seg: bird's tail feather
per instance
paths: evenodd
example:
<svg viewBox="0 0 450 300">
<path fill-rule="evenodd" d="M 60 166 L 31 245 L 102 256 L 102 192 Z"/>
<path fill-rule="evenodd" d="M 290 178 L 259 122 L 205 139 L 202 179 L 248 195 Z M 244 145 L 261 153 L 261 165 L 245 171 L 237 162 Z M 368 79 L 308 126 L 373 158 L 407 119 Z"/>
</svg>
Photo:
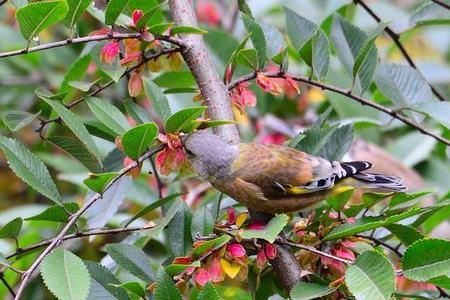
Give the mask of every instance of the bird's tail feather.
<svg viewBox="0 0 450 300">
<path fill-rule="evenodd" d="M 402 178 L 395 176 L 389 176 L 381 174 L 369 173 L 356 173 L 351 177 L 357 179 L 359 187 L 366 189 L 374 190 L 378 192 L 402 192 L 407 190 L 406 186 L 402 182 Z"/>
</svg>

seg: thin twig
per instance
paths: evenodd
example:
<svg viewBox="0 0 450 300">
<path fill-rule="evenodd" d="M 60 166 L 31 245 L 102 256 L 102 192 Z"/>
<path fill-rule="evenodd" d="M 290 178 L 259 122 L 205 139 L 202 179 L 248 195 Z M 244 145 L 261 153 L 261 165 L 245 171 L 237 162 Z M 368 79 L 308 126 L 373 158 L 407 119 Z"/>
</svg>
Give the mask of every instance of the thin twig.
<svg viewBox="0 0 450 300">
<path fill-rule="evenodd" d="M 333 255 L 319 250 L 313 247 L 312 247 L 305 245 L 296 243 L 286 240 L 283 241 L 279 239 L 277 239 L 277 243 L 283 244 L 286 245 L 304 250 L 317 254 L 321 256 L 325 257 L 344 263 L 348 265 L 352 265 L 354 262 L 350 260 L 344 259 Z"/>
<path fill-rule="evenodd" d="M 45 257 L 56 247 L 61 243 L 67 233 L 70 229 L 87 209 L 93 205 L 96 202 L 102 198 L 101 194 L 97 193 L 91 198 L 75 213 L 71 216 L 68 222 L 60 232 L 38 257 L 25 273 L 23 274 L 21 283 L 18 290 L 16 295 L 15 300 L 19 300 L 31 276 L 36 269 L 40 264 Z M 112 179 L 107 185 L 104 189 L 104 191 L 108 190 L 111 186 L 115 184 L 118 180 L 124 176 L 132 169 L 136 167 L 155 153 L 163 149 L 161 145 L 148 151 L 139 158 L 139 159 L 120 171 L 117 176 Z"/>
<path fill-rule="evenodd" d="M 440 0 L 430 0 L 433 2 L 449 10 L 450 10 L 450 5 Z"/>
<path fill-rule="evenodd" d="M 145 226 L 143 227 L 129 227 L 131 228 L 126 227 L 122 228 L 106 229 L 94 229 L 85 231 L 81 231 L 76 233 L 70 234 L 65 235 L 62 239 L 63 241 L 72 239 L 76 239 L 91 236 L 105 235 L 123 233 L 149 229 L 152 226 Z M 6 257 L 8 259 L 40 248 L 48 245 L 53 242 L 54 238 L 44 240 L 26 247 L 18 249 L 17 251 L 11 254 Z"/>
<path fill-rule="evenodd" d="M 410 66 L 420 72 L 420 71 L 403 45 L 400 40 L 400 36 L 396 33 L 387 25 L 384 30 L 391 38 L 398 48 Z M 379 23 L 382 22 L 381 18 L 362 0 L 354 0 L 355 3 L 361 5 L 368 14 L 375 20 Z M 430 83 L 428 82 L 429 85 L 432 90 L 433 94 L 441 101 L 446 101 L 444 96 Z M 442 1 L 432 0 L 437 3 Z"/>
<path fill-rule="evenodd" d="M 358 102 L 363 105 L 366 105 L 391 116 L 416 129 L 423 134 L 431 137 L 449 146 L 450 146 L 450 141 L 430 131 L 408 118 L 401 115 L 398 110 L 391 109 L 354 94 L 350 90 L 327 84 L 312 80 L 312 79 L 288 73 L 278 72 L 261 72 L 260 74 L 270 77 L 279 78 L 284 78 L 287 74 L 294 80 L 318 87 L 323 90 L 332 91 L 345 96 Z M 237 79 L 228 85 L 228 89 L 230 90 L 237 86 L 240 83 L 256 79 L 257 73 L 252 73 L 243 76 Z"/>
<path fill-rule="evenodd" d="M 140 63 L 132 67 L 125 72 L 120 78 L 121 79 L 146 63 L 151 60 L 170 53 L 174 52 L 178 52 L 181 50 L 178 48 L 166 48 L 157 53 L 144 58 Z M 117 81 L 111 80 L 104 84 L 99 86 L 96 90 L 89 93 L 77 99 L 66 105 L 65 104 L 66 108 L 70 109 L 81 103 L 87 99 L 87 98 L 95 96 L 115 83 Z M 44 138 L 42 132 L 47 125 L 54 122 L 61 122 L 61 117 L 57 117 L 52 119 L 46 120 L 41 120 L 41 124 L 36 130 L 40 135 L 43 140 Z"/>
<path fill-rule="evenodd" d="M 385 242 L 379 239 L 372 236 L 360 235 L 356 235 L 354 236 L 370 240 L 376 244 L 376 245 L 380 245 L 384 247 L 394 253 L 397 257 L 401 259 L 403 256 L 403 255 L 399 250 Z"/>
<path fill-rule="evenodd" d="M 110 40 L 115 39 L 113 40 L 135 39 L 140 39 L 142 35 L 139 33 L 111 33 L 113 34 L 98 35 L 69 39 L 53 42 L 42 44 L 34 47 L 28 48 L 24 48 L 17 50 L 6 52 L 0 53 L 0 58 L 20 55 L 54 48 L 62 47 L 70 44 L 79 44 L 91 42 L 95 41 Z M 175 45 L 182 46 L 177 38 L 169 36 L 156 36 L 155 39 L 160 40 L 166 41 Z"/>
<path fill-rule="evenodd" d="M 2 272 L 0 272 L 0 279 L 5 286 L 9 292 L 13 297 L 16 297 L 16 295 L 13 289 L 9 283 L 8 283 L 4 277 L 4 273 Z"/>
</svg>

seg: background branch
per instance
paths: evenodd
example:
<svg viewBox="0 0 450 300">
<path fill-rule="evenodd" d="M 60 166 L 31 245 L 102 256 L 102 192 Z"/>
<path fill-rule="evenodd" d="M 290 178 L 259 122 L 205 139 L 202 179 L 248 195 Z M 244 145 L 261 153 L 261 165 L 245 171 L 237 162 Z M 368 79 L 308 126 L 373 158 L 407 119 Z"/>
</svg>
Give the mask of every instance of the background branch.
<svg viewBox="0 0 450 300">
<path fill-rule="evenodd" d="M 450 5 L 440 0 L 430 0 L 433 2 L 449 10 L 450 10 Z"/>
<path fill-rule="evenodd" d="M 416 65 L 402 44 L 400 40 L 400 36 L 396 33 L 387 25 L 384 30 L 391 38 L 398 48 L 410 66 L 420 72 Z M 362 0 L 354 0 L 355 3 L 360 5 L 371 17 L 379 23 L 382 22 L 381 18 Z M 444 96 L 430 83 L 428 82 L 433 93 L 440 101 L 446 101 Z M 436 3 L 440 2 L 440 1 L 431 0 Z M 442 6 L 443 3 L 441 1 Z"/>
<path fill-rule="evenodd" d="M 182 49 L 181 54 L 192 72 L 208 107 L 208 116 L 213 120 L 234 120 L 234 118 L 229 97 L 228 92 L 212 62 L 201 35 L 183 35 L 179 38 L 182 42 Z M 284 287 L 289 291 L 293 285 L 301 280 L 301 272 L 300 267 L 295 257 L 289 248 L 284 245 L 277 245 L 277 257 L 270 262 L 278 275 Z M 186 26 L 197 26 L 197 20 L 192 6 L 189 0 L 169 0 L 169 4 L 172 15 L 177 25 Z M 229 125 L 214 127 L 214 132 L 230 143 L 234 144 L 239 143 L 240 139 L 235 123 Z M 255 216 L 255 211 L 250 213 Z"/>
<path fill-rule="evenodd" d="M 369 106 L 377 110 L 389 115 L 414 128 L 423 134 L 431 137 L 449 146 L 450 146 L 450 141 L 428 130 L 419 124 L 400 114 L 399 110 L 391 109 L 359 96 L 352 93 L 351 89 L 346 89 L 312 80 L 312 79 L 289 73 L 281 72 L 260 72 L 263 76 L 278 78 L 284 78 L 287 74 L 293 79 L 300 82 L 303 82 L 309 85 L 315 86 L 323 90 L 326 90 L 338 93 L 356 101 L 363 105 Z M 257 74 L 256 72 L 241 77 L 232 82 L 228 86 L 229 91 L 240 83 L 252 80 L 256 78 Z"/>
</svg>

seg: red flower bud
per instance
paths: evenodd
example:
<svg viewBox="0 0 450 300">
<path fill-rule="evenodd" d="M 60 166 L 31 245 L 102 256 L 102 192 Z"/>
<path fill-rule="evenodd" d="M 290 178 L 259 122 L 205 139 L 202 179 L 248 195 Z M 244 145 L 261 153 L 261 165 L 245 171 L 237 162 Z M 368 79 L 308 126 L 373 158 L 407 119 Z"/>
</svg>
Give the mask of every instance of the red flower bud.
<svg viewBox="0 0 450 300">
<path fill-rule="evenodd" d="M 132 97 L 137 97 L 141 93 L 143 85 L 142 79 L 140 74 L 138 71 L 134 71 L 131 75 L 129 80 L 128 83 L 128 87 L 129 95 Z"/>
<path fill-rule="evenodd" d="M 138 21 L 143 15 L 143 11 L 141 10 L 134 10 L 132 14 L 132 17 L 133 25 L 136 27 Z"/>
<path fill-rule="evenodd" d="M 257 254 L 256 261 L 258 268 L 262 269 L 265 265 L 267 262 L 267 258 L 263 249 L 261 249 Z"/>
<path fill-rule="evenodd" d="M 213 3 L 207 1 L 201 0 L 197 1 L 197 16 L 200 22 L 204 22 L 212 26 L 216 26 L 219 24 L 220 20 L 220 15 L 216 7 Z"/>
<path fill-rule="evenodd" d="M 267 258 L 271 260 L 275 258 L 277 254 L 277 250 L 275 246 L 275 245 L 267 243 L 265 246 L 265 253 L 267 257 Z"/>
<path fill-rule="evenodd" d="M 228 210 L 227 215 L 228 213 L 228 223 L 231 224 L 235 224 L 236 220 L 236 216 L 235 211 L 233 207 L 230 207 Z"/>
<path fill-rule="evenodd" d="M 274 95 L 279 95 L 282 93 L 282 89 L 278 83 L 276 78 L 270 78 L 259 73 L 256 78 L 257 82 L 257 83 L 264 92 L 273 94 Z"/>
<path fill-rule="evenodd" d="M 227 249 L 231 256 L 235 258 L 239 258 L 245 256 L 246 254 L 246 252 L 243 246 L 237 243 L 232 243 L 234 244 L 229 244 L 227 247 Z"/>
<path fill-rule="evenodd" d="M 118 41 L 115 41 L 108 43 L 102 47 L 100 55 L 100 59 L 103 63 L 112 64 L 115 60 L 119 53 L 120 49 L 119 43 Z"/>
</svg>

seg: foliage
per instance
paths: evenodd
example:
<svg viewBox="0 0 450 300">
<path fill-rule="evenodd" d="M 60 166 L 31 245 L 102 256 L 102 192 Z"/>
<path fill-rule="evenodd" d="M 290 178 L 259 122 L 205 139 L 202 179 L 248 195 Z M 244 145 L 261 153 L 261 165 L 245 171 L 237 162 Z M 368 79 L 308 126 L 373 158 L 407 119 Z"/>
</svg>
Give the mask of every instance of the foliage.
<svg viewBox="0 0 450 300">
<path fill-rule="evenodd" d="M 193 4 L 200 25 L 177 23 L 174 1 L 145 0 L 76 1 L 72 0 L 38 1 L 13 0 L 0 2 L 0 203 L 0 299 L 18 292 L 21 299 L 47 298 L 68 299 L 200 299 L 339 299 L 448 298 L 450 287 L 450 243 L 448 239 L 448 217 L 450 210 L 450 123 L 449 44 L 443 37 L 447 34 L 450 17 L 447 1 L 362 1 L 295 1 L 282 8 L 282 1 L 175 1 Z M 375 163 L 374 172 L 403 177 L 410 190 L 398 193 L 350 188 L 338 180 L 332 193 L 318 192 L 324 200 L 299 212 L 252 219 L 254 213 L 193 174 L 184 145 L 185 137 L 196 130 L 211 130 L 220 133 L 237 125 L 242 141 L 283 145 L 324 158 L 320 165 L 333 161 L 361 160 Z M 283 247 L 292 251 L 302 272 L 302 280 L 288 288 L 276 268 Z M 207 49 L 189 58 L 186 53 L 203 38 Z M 304 170 L 318 177 L 316 164 Z M 232 108 L 234 119 L 226 117 L 227 104 Z M 230 97 L 229 102 L 219 103 L 224 93 Z M 293 266 L 285 265 L 283 270 L 288 274 Z M 183 16 L 189 19 L 189 10 L 183 10 Z M 41 276 L 34 276 L 39 265 Z"/>
</svg>

